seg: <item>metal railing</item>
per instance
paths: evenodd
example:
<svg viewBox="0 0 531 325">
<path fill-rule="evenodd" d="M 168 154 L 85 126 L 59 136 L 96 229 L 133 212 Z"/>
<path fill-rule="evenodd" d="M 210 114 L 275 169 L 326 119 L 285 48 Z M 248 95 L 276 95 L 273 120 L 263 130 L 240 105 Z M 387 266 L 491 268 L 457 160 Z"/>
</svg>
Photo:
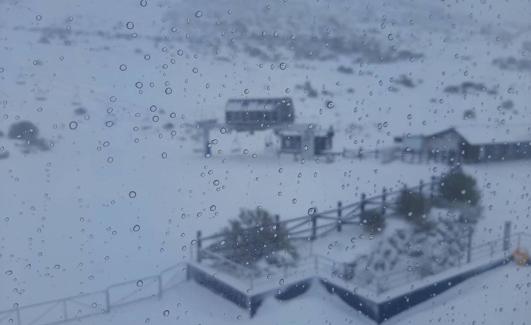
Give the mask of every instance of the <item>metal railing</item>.
<svg viewBox="0 0 531 325">
<path fill-rule="evenodd" d="M 445 267 L 436 271 L 420 266 L 413 267 L 406 269 L 392 272 L 376 277 L 374 282 L 376 283 L 377 293 L 383 293 L 401 286 L 410 284 L 415 281 L 421 280 L 439 275 L 445 272 L 462 269 L 467 271 L 467 266 L 474 264 L 474 266 L 480 267 L 499 260 L 509 258 L 514 250 L 523 247 L 531 249 L 531 235 L 524 233 L 518 233 L 508 237 L 508 245 L 505 244 L 506 239 L 502 238 L 497 239 L 478 245 L 471 247 L 470 252 L 464 251 L 459 254 L 457 264 Z"/>
<path fill-rule="evenodd" d="M 524 247 L 531 250 L 531 235 L 524 233 L 516 233 L 507 238 L 500 238 L 465 249 L 458 256 L 457 263 L 453 265 L 447 265 L 435 271 L 421 266 L 410 267 L 393 271 L 380 275 L 376 275 L 360 272 L 352 267 L 352 263 L 339 262 L 325 256 L 312 254 L 302 258 L 294 265 L 281 268 L 273 266 L 261 269 L 245 267 L 207 249 L 202 250 L 206 259 L 211 259 L 210 264 L 220 271 L 231 277 L 249 289 L 253 289 L 257 292 L 279 289 L 302 280 L 317 277 L 342 282 L 346 285 L 362 288 L 378 295 L 403 286 L 407 286 L 419 280 L 427 280 L 431 277 L 433 281 L 437 281 L 436 276 L 452 270 L 466 272 L 467 266 L 481 267 L 498 260 L 510 257 L 514 249 Z M 227 267 L 218 267 L 225 264 Z"/>
<path fill-rule="evenodd" d="M 157 275 L 120 283 L 109 286 L 105 290 L 68 297 L 35 304 L 24 306 L 16 306 L 12 309 L 0 312 L 0 324 L 21 325 L 52 325 L 85 318 L 109 312 L 114 308 L 128 304 L 156 297 L 161 298 L 164 293 L 174 288 L 178 284 L 182 282 L 186 279 L 186 263 L 180 263 L 163 270 Z"/>
</svg>

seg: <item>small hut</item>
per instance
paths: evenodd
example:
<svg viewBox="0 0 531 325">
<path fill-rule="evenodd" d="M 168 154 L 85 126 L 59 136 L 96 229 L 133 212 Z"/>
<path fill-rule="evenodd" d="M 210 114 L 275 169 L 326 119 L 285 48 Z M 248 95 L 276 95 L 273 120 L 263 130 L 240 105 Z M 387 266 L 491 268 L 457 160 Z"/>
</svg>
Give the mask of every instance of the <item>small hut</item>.
<svg viewBox="0 0 531 325">
<path fill-rule="evenodd" d="M 305 157 L 310 157 L 330 154 L 332 148 L 334 132 L 332 126 L 325 132 L 313 124 L 294 124 L 281 129 L 277 129 L 276 133 L 280 140 L 280 146 L 279 153 L 281 154 L 285 153 Z"/>
</svg>

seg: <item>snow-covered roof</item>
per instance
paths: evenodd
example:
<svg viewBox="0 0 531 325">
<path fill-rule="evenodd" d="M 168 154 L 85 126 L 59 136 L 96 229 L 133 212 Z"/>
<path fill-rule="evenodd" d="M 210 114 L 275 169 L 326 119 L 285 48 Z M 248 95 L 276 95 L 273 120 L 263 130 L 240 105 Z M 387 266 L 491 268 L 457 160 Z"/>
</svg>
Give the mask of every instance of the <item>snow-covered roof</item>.
<svg viewBox="0 0 531 325">
<path fill-rule="evenodd" d="M 482 126 L 455 127 L 455 129 L 468 143 L 473 144 L 498 143 L 531 142 L 531 125 L 514 125 L 492 126 L 486 126 L 482 125 Z"/>
<path fill-rule="evenodd" d="M 256 111 L 271 110 L 275 108 L 288 109 L 293 109 L 293 104 L 292 99 L 287 97 L 281 98 L 262 98 L 240 99 L 229 99 L 227 102 L 225 107 L 226 111 L 237 111 L 241 110 L 250 111 Z"/>
<path fill-rule="evenodd" d="M 519 125 L 506 125 L 500 126 L 484 125 L 480 125 L 458 126 L 445 129 L 427 136 L 428 138 L 437 136 L 443 133 L 454 131 L 461 135 L 469 144 L 507 143 L 526 142 L 531 142 L 531 125 L 517 124 Z"/>
<path fill-rule="evenodd" d="M 288 125 L 277 131 L 284 136 L 298 136 L 303 134 L 307 132 L 312 133 L 317 136 L 323 136 L 327 135 L 329 131 L 334 131 L 330 128 L 327 129 L 313 123 L 301 123 L 299 124 L 294 124 Z"/>
</svg>

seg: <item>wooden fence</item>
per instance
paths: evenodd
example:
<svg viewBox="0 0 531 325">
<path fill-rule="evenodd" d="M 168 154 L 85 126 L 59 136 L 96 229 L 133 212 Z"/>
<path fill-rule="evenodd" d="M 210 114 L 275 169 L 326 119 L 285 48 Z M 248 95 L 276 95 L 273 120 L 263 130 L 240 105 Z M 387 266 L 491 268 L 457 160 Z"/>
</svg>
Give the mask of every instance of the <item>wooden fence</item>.
<svg viewBox="0 0 531 325">
<path fill-rule="evenodd" d="M 359 225 L 363 217 L 370 218 L 372 214 L 366 213 L 370 211 L 377 211 L 382 217 L 398 215 L 397 207 L 397 200 L 402 191 L 417 192 L 427 197 L 430 201 L 434 202 L 440 199 L 439 190 L 441 179 L 444 175 L 437 177 L 433 176 L 429 182 L 420 181 L 418 185 L 410 187 L 404 185 L 403 188 L 391 191 L 383 187 L 381 194 L 369 197 L 364 193 L 361 194 L 359 201 L 345 205 L 339 200 L 336 208 L 320 211 L 314 207 L 309 209 L 307 215 L 284 220 L 280 220 L 279 216 L 276 214 L 272 230 L 282 229 L 288 232 L 288 238 L 295 240 L 308 240 L 312 241 L 324 236 L 334 231 L 341 232 L 344 225 Z M 230 248 L 223 248 L 224 240 L 224 236 L 223 232 L 216 233 L 208 236 L 203 236 L 201 231 L 198 231 L 196 236 L 195 255 L 197 262 L 200 262 L 203 256 L 201 252 L 206 247 L 213 251 L 220 252 Z M 254 227 L 246 228 L 244 230 L 250 233 L 263 230 L 264 225 L 258 225 Z"/>
<path fill-rule="evenodd" d="M 9 310 L 0 311 L 0 324 L 27 325 L 46 325 L 59 324 L 71 321 L 75 321 L 109 312 L 114 308 L 152 298 L 161 298 L 164 293 L 174 288 L 180 283 L 186 280 L 186 265 L 182 263 L 167 268 L 157 275 L 137 279 L 112 285 L 101 291 L 94 292 L 23 306 L 17 306 Z"/>
<path fill-rule="evenodd" d="M 390 147 L 378 149 L 365 149 L 361 147 L 357 149 L 345 149 L 340 153 L 343 158 L 362 160 L 367 159 L 376 159 L 386 163 L 394 161 L 400 161 L 410 163 L 441 163 L 453 166 L 459 165 L 463 163 L 465 159 L 462 155 L 454 151 L 436 150 L 432 151 L 420 150 L 405 149 L 398 147 Z"/>
</svg>

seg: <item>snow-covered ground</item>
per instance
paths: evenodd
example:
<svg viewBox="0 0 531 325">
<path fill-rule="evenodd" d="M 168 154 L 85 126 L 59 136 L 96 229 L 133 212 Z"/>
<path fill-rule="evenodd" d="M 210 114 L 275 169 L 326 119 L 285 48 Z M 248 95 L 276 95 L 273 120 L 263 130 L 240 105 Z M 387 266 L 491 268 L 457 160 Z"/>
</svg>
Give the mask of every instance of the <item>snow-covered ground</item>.
<svg viewBox="0 0 531 325">
<path fill-rule="evenodd" d="M 355 311 L 336 296 L 329 294 L 319 283 L 314 283 L 308 292 L 295 299 L 284 302 L 272 298 L 266 299 L 254 317 L 250 318 L 243 309 L 212 293 L 203 287 L 194 283 L 186 282 L 159 300 L 153 300 L 118 308 L 109 314 L 83 320 L 80 324 L 143 324 L 147 323 L 158 324 L 190 323 L 205 324 L 302 324 L 374 324 L 374 322 Z M 529 306 L 531 294 L 531 269 L 518 267 L 510 264 L 467 281 L 426 302 L 388 320 L 385 324 L 428 324 L 433 323 L 448 324 L 452 323 L 493 325 L 510 323 L 526 325 L 529 320 Z M 496 299 L 492 297 L 507 297 L 507 299 Z M 204 299 L 208 296 L 208 304 Z"/>
<path fill-rule="evenodd" d="M 414 185 L 444 171 L 446 166 L 433 164 L 378 163 L 374 160 L 296 161 L 289 157 L 278 158 L 264 147 L 264 141 L 273 138 L 272 133 L 240 134 L 215 133 L 214 157 L 206 159 L 194 150 L 202 148 L 194 139 L 193 123 L 199 119 L 223 116 L 223 105 L 229 97 L 292 96 L 298 120 L 336 128 L 335 150 L 391 146 L 394 135 L 435 131 L 454 125 L 500 125 L 500 133 L 531 122 L 531 70 L 501 69 L 492 62 L 498 58 L 531 59 L 531 4 L 523 0 L 427 4 L 422 1 L 324 1 L 308 3 L 300 1 L 247 4 L 240 1 L 67 1 L 50 2 L 2 0 L 0 4 L 0 127 L 0 157 L 9 151 L 9 157 L 0 159 L 0 310 L 103 288 L 111 284 L 155 273 L 189 257 L 190 245 L 198 229 L 206 234 L 218 231 L 243 208 L 261 206 L 285 218 L 306 215 L 309 208 L 329 209 L 339 201 L 354 202 L 364 192 L 370 195 L 404 183 Z M 425 322 L 468 322 L 499 324 L 503 316 L 522 324 L 529 297 L 529 271 L 508 266 L 465 284 L 396 318 L 402 324 Z M 514 231 L 531 232 L 529 185 L 531 177 L 529 160 L 468 166 L 464 169 L 478 178 L 485 212 L 474 240 L 480 242 L 500 237 L 505 220 L 513 221 Z M 316 323 L 367 322 L 346 306 L 332 302 L 335 298 L 315 288 L 305 296 L 276 308 L 274 299 L 265 303 L 252 323 Z M 189 322 L 206 323 L 249 321 L 238 308 L 189 282 L 179 291 L 161 301 L 174 308 L 168 321 L 178 315 Z M 86 323 L 143 321 L 163 322 L 163 304 L 154 301 L 145 304 L 145 310 L 127 309 Z M 25 119 L 34 123 L 45 142 L 54 144 L 47 152 L 33 145 L 26 154 L 20 142 L 7 138 L 11 124 Z M 322 255 L 344 256 L 348 233 L 326 239 L 320 247 Z M 478 83 L 495 92 L 477 91 L 458 95 L 444 90 L 448 86 L 458 86 L 465 82 Z M 380 59 L 369 47 L 385 58 L 391 48 L 411 52 L 405 59 Z M 307 81 L 317 94 L 315 98 L 302 89 Z M 462 120 L 466 110 L 475 111 L 475 119 Z M 471 300 L 478 304 L 480 314 L 469 312 Z M 499 299 L 496 289 L 511 297 L 515 300 Z M 216 308 L 203 315 L 205 301 Z M 358 241 L 358 251 L 370 246 Z M 300 48 L 316 47 L 301 53 Z"/>
</svg>

